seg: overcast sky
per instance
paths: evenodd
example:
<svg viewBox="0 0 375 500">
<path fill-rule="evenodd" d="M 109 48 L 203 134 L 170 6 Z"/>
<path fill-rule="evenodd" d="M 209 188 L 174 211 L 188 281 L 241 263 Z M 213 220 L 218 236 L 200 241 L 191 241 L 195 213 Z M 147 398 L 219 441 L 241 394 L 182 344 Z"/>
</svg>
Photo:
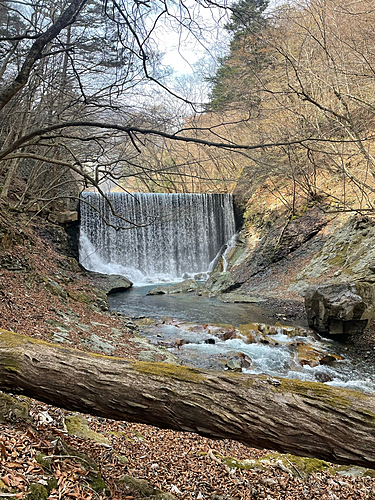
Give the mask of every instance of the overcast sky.
<svg viewBox="0 0 375 500">
<path fill-rule="evenodd" d="M 215 60 L 222 55 L 228 46 L 228 33 L 222 28 L 227 21 L 226 13 L 221 9 L 210 9 L 201 7 L 194 2 L 191 12 L 194 21 L 191 25 L 191 30 L 183 29 L 176 29 L 176 27 L 166 24 L 158 29 L 155 40 L 161 52 L 165 54 L 163 58 L 164 65 L 169 66 L 179 75 L 192 73 L 194 70 L 194 65 L 203 58 Z"/>
</svg>

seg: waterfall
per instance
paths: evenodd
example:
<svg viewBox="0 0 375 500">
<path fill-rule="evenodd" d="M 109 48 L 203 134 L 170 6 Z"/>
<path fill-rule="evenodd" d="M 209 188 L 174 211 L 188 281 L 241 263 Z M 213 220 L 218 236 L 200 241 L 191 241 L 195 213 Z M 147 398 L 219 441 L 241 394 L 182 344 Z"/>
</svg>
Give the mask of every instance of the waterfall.
<svg viewBox="0 0 375 500">
<path fill-rule="evenodd" d="M 112 193 L 107 195 L 114 210 L 129 222 L 114 216 L 107 201 L 97 193 L 87 192 L 82 194 L 81 203 L 80 248 L 80 262 L 86 269 L 109 274 L 122 274 L 137 283 L 142 282 L 172 281 L 199 273 L 208 271 L 209 265 L 220 249 L 235 233 L 235 225 L 232 194 L 202 194 Z"/>
</svg>

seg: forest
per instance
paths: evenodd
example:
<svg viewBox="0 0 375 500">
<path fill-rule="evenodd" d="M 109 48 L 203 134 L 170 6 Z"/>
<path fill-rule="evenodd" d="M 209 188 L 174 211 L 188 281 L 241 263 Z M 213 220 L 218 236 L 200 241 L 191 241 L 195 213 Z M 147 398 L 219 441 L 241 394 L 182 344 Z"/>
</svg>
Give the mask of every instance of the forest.
<svg viewBox="0 0 375 500">
<path fill-rule="evenodd" d="M 233 192 L 239 180 L 244 184 L 264 179 L 292 213 L 301 195 L 305 202 L 327 200 L 335 210 L 372 211 L 373 187 L 373 91 L 373 11 L 371 2 L 305 2 L 281 5 L 273 8 L 264 1 L 243 0 L 232 6 L 216 5 L 228 19 L 222 30 L 230 35 L 230 47 L 217 63 L 217 71 L 204 77 L 210 89 L 203 102 L 195 102 L 196 94 L 187 95 L 188 84 L 180 93 L 181 82 L 172 79 L 162 64 L 156 41 L 157 32 L 170 25 L 181 33 L 187 31 L 205 41 L 205 26 L 194 20 L 194 9 L 164 2 L 128 3 L 73 2 L 52 7 L 41 3 L 22 8 L 5 1 L 1 6 L 1 151 L 2 203 L 9 202 L 10 186 L 20 181 L 19 191 L 10 203 L 15 210 L 58 206 L 70 193 L 72 180 L 99 188 L 108 179 L 119 189 L 134 191 L 207 192 Z M 209 2 L 198 5 L 203 11 L 213 7 Z"/>
</svg>

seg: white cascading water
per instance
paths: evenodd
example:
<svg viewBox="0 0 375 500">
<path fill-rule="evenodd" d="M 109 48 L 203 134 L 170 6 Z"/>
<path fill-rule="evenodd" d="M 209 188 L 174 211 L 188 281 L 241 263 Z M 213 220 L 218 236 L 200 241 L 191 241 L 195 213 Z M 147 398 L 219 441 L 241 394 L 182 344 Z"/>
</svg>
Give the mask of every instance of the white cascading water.
<svg viewBox="0 0 375 500">
<path fill-rule="evenodd" d="M 235 234 L 235 224 L 232 194 L 202 194 L 112 193 L 107 195 L 114 210 L 125 219 L 136 225 L 136 227 L 113 215 L 108 202 L 97 193 L 84 192 L 81 200 L 80 249 L 80 262 L 87 269 L 108 274 L 122 274 L 135 283 L 140 283 L 177 280 L 187 276 L 208 271 L 210 263 L 222 247 Z M 127 229 L 116 229 L 122 227 Z"/>
</svg>

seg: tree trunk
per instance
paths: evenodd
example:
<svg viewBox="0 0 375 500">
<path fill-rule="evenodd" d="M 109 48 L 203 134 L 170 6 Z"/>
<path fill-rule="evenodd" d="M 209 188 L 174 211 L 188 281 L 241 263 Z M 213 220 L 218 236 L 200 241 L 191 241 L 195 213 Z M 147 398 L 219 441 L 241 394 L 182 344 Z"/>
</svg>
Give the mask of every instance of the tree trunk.
<svg viewBox="0 0 375 500">
<path fill-rule="evenodd" d="M 327 386 L 323 384 L 234 373 L 201 370 L 168 364 L 140 362 L 87 353 L 62 346 L 50 344 L 0 329 L 0 386 L 4 391 L 17 392 L 67 409 L 115 419 L 148 424 L 180 431 L 190 431 L 215 439 L 230 438 L 256 448 L 267 448 L 303 456 L 316 457 L 338 463 L 375 468 L 375 396 L 346 389 Z"/>
<path fill-rule="evenodd" d="M 0 195 L 1 199 L 6 200 L 8 196 L 10 187 L 16 173 L 19 162 L 19 160 L 17 159 L 13 159 L 8 162 L 5 163 L 9 163 L 9 165 L 7 169 L 5 178 Z"/>
</svg>

